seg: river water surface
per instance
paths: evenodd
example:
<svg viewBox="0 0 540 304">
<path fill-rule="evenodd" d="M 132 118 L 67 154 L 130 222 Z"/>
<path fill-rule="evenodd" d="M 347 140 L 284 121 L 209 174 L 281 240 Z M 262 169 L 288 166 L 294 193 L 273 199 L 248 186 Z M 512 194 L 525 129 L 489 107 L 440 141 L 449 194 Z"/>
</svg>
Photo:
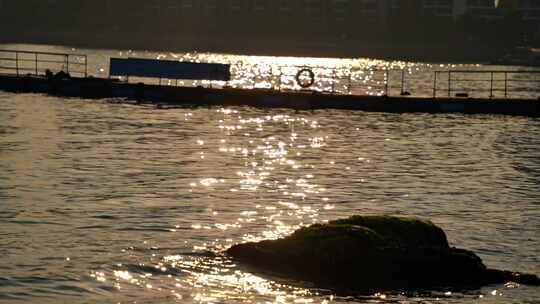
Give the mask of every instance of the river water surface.
<svg viewBox="0 0 540 304">
<path fill-rule="evenodd" d="M 220 251 L 235 243 L 281 237 L 304 225 L 357 214 L 382 214 L 416 216 L 432 220 L 445 229 L 452 245 L 476 251 L 489 267 L 540 274 L 540 122 L 538 118 L 463 115 L 387 114 L 344 111 L 318 111 L 268 110 L 249 108 L 181 108 L 163 109 L 98 100 L 85 100 L 0 92 L 0 302 L 67 303 L 462 303 L 540 303 L 540 288 L 512 284 L 487 286 L 483 289 L 458 293 L 444 292 L 400 294 L 382 292 L 370 296 L 340 295 L 281 278 L 262 276 L 219 255 Z"/>
</svg>

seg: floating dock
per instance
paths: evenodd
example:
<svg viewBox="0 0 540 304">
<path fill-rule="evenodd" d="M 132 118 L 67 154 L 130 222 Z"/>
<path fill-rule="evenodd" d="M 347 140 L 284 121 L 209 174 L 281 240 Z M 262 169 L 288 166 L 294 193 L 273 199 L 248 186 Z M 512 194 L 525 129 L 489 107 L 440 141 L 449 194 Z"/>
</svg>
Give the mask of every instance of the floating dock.
<svg viewBox="0 0 540 304">
<path fill-rule="evenodd" d="M 96 78 L 87 76 L 85 57 L 82 75 L 68 75 L 69 71 L 53 74 L 49 69 L 40 74 L 38 55 L 44 53 L 37 53 L 33 73 L 22 73 L 18 69 L 15 74 L 0 74 L 0 90 L 19 93 L 38 93 L 69 97 L 91 99 L 106 99 L 123 100 L 140 103 L 153 103 L 159 105 L 198 106 L 247 106 L 269 108 L 286 108 L 306 110 L 329 109 L 357 110 L 369 112 L 408 113 L 452 113 L 513 115 L 535 117 L 540 117 L 540 99 L 504 98 L 431 97 L 395 96 L 374 96 L 323 92 L 306 89 L 300 90 L 288 90 L 232 88 L 227 86 L 217 88 L 197 86 L 196 87 L 138 83 L 123 81 L 113 78 Z M 135 59 L 111 59 L 110 74 L 117 75 L 163 77 L 169 79 L 174 75 L 178 79 L 199 79 L 227 81 L 230 76 L 227 65 L 209 64 L 175 63 L 171 65 L 164 61 Z M 69 67 L 69 58 L 67 58 L 65 68 Z M 308 73 L 308 77 L 314 77 L 313 73 Z"/>
</svg>

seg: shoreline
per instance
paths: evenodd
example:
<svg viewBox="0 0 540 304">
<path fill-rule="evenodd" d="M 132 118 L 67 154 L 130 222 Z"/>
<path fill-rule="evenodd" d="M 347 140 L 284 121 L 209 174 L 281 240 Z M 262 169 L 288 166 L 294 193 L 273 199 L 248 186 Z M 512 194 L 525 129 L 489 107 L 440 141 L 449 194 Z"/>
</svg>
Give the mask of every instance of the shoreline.
<svg viewBox="0 0 540 304">
<path fill-rule="evenodd" d="M 401 61 L 433 63 L 489 64 L 502 57 L 503 52 L 488 46 L 477 45 L 468 47 L 455 45 L 450 42 L 446 44 L 431 44 L 427 45 L 413 44 L 408 45 L 383 43 L 376 44 L 350 40 L 344 41 L 332 41 L 325 43 L 317 43 L 306 41 L 292 41 L 272 39 L 246 41 L 242 36 L 233 40 L 224 38 L 219 40 L 213 39 L 206 39 L 195 36 L 184 36 L 180 38 L 162 36 L 145 39 L 130 39 L 117 33 L 109 35 L 94 35 L 89 43 L 87 36 L 76 33 L 49 33 L 46 37 L 41 33 L 20 33 L 14 36 L 0 35 L 0 44 L 20 44 L 57 45 L 69 47 L 97 49 L 140 50 L 152 51 L 216 53 L 242 55 L 265 56 L 280 56 L 334 58 L 368 58 L 392 61 Z"/>
</svg>

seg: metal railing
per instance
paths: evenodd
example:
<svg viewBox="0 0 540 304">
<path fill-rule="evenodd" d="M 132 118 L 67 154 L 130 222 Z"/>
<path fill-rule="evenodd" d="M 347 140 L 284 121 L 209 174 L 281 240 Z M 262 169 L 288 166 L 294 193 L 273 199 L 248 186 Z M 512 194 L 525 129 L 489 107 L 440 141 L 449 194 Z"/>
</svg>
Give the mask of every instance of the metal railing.
<svg viewBox="0 0 540 304">
<path fill-rule="evenodd" d="M 492 71 L 470 70 L 421 71 L 410 68 L 402 69 L 353 69 L 346 67 L 330 68 L 323 66 L 303 66 L 291 65 L 275 67 L 270 65 L 260 66 L 246 66 L 241 65 L 233 65 L 233 78 L 244 79 L 237 87 L 248 88 L 262 88 L 280 91 L 311 91 L 334 94 L 352 95 L 405 96 L 441 97 L 441 91 L 445 96 L 452 97 L 514 98 L 538 98 L 540 94 L 540 71 Z M 313 86 L 302 88 L 297 82 L 296 78 L 298 71 L 308 68 L 313 72 L 315 79 Z M 226 86 L 235 85 L 234 79 L 231 83 L 227 83 Z"/>
<path fill-rule="evenodd" d="M 74 76 L 87 77 L 88 75 L 87 56 L 80 54 L 55 53 L 49 52 L 20 51 L 18 50 L 0 50 L 0 73 L 20 76 L 25 75 L 35 75 L 33 76 L 45 75 L 46 71 L 50 71 L 54 73 L 62 71 Z"/>
<path fill-rule="evenodd" d="M 540 71 L 516 71 L 506 70 L 498 71 L 452 70 L 414 73 L 405 69 L 380 69 L 356 70 L 349 70 L 349 72 L 334 74 L 331 87 L 327 87 L 326 91 L 333 93 L 388 96 L 429 96 L 429 92 L 433 92 L 433 98 L 440 97 L 440 93 L 444 92 L 447 97 L 470 97 L 505 98 L 537 98 L 540 94 Z M 335 90 L 344 86 L 344 90 Z"/>
<path fill-rule="evenodd" d="M 219 88 L 265 89 L 279 91 L 296 91 L 315 92 L 345 95 L 401 96 L 428 97 L 442 97 L 441 92 L 450 97 L 470 97 L 493 98 L 521 98 L 536 99 L 540 94 L 540 71 L 513 71 L 451 70 L 424 70 L 418 67 L 406 67 L 402 69 L 375 68 L 369 69 L 352 68 L 347 66 L 334 67 L 311 65 L 287 65 L 277 66 L 270 64 L 247 64 L 239 62 L 231 64 L 232 80 L 227 82 L 219 81 L 194 81 L 174 79 L 124 79 L 139 82 L 152 81 L 158 85 L 181 86 L 204 86 Z M 302 87 L 298 81 L 296 73 L 306 69 L 310 70 L 314 78 L 313 84 L 307 87 Z"/>
<path fill-rule="evenodd" d="M 319 92 L 323 92 L 335 94 L 348 94 L 351 88 L 351 76 L 350 69 L 340 68 L 329 69 L 328 67 L 320 66 L 287 66 L 279 67 L 274 75 L 278 79 L 277 83 L 274 87 L 274 89 L 281 91 L 310 90 Z M 314 81 L 312 86 L 305 88 L 301 87 L 297 80 L 297 73 L 306 69 L 313 71 Z M 301 77 L 308 77 L 306 74 Z"/>
<path fill-rule="evenodd" d="M 495 98 L 522 97 L 523 92 L 540 95 L 540 71 L 506 71 L 502 70 L 486 71 L 458 70 L 450 70 L 448 71 L 435 71 L 433 83 L 433 97 L 438 97 L 438 92 L 443 92 L 449 97 L 453 97 L 453 94 L 458 97 L 466 97 L 471 94 L 480 95 L 488 95 L 483 97 Z"/>
<path fill-rule="evenodd" d="M 333 68 L 310 65 L 305 66 L 295 65 L 276 66 L 271 64 L 261 65 L 249 65 L 238 63 L 230 65 L 234 80 L 228 82 L 210 81 L 185 81 L 177 79 L 159 79 L 158 85 L 191 86 L 207 85 L 218 87 L 261 88 L 282 91 L 312 91 L 326 93 L 348 95 L 406 96 L 459 97 L 508 98 L 538 98 L 540 94 L 540 70 L 525 71 L 497 70 L 490 71 L 474 70 L 417 70 L 413 72 L 412 68 L 398 69 L 377 68 L 373 69 L 358 69 L 342 66 Z M 48 71 L 55 73 L 62 71 L 76 77 L 88 77 L 88 64 L 86 55 L 78 54 L 10 50 L 0 50 L 0 73 L 20 76 L 29 75 L 42 76 Z M 303 87 L 298 83 L 297 72 L 308 68 L 314 76 L 314 84 L 308 87 Z"/>
<path fill-rule="evenodd" d="M 290 65 L 275 67 L 269 65 L 261 66 L 257 65 L 246 67 L 244 64 L 232 65 L 233 71 L 233 78 L 249 79 L 249 83 L 246 87 L 264 88 L 280 91 L 314 91 L 335 94 L 356 94 L 379 95 L 386 95 L 393 93 L 398 95 L 406 92 L 408 82 L 415 77 L 410 76 L 406 77 L 407 71 L 399 69 L 352 69 L 348 67 L 329 68 L 325 66 L 303 65 Z M 299 85 L 296 78 L 298 72 L 305 69 L 312 70 L 315 80 L 312 86 L 304 88 Z"/>
</svg>

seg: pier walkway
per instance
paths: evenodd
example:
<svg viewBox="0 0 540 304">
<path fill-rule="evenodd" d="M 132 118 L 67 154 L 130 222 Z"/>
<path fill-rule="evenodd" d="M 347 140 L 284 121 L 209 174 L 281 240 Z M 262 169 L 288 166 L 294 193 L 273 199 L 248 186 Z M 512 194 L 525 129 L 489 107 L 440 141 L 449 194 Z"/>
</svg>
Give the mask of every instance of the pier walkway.
<svg viewBox="0 0 540 304">
<path fill-rule="evenodd" d="M 416 81 L 406 70 L 376 69 L 366 70 L 344 69 L 330 69 L 319 66 L 252 67 L 253 72 L 247 76 L 255 78 L 251 86 L 239 85 L 240 76 L 234 72 L 241 70 L 236 65 L 207 63 L 193 63 L 135 58 L 121 59 L 112 58 L 108 78 L 96 78 L 89 75 L 86 55 L 21 51 L 0 50 L 0 90 L 12 92 L 30 92 L 82 98 L 110 98 L 120 100 L 161 104 L 198 106 L 217 105 L 245 105 L 259 107 L 278 107 L 300 109 L 344 109 L 368 111 L 403 113 L 409 112 L 490 114 L 540 116 L 540 71 L 486 70 L 435 70 L 431 82 L 431 96 L 415 96 L 415 92 L 410 89 L 410 83 Z"/>
</svg>

